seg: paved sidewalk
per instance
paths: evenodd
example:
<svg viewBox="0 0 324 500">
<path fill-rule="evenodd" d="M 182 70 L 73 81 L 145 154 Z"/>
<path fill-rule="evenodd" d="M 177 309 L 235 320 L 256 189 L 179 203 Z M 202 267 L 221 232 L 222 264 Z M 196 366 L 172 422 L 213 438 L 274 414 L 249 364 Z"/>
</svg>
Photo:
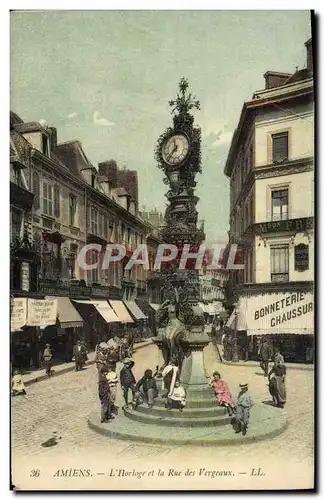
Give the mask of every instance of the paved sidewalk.
<svg viewBox="0 0 324 500">
<path fill-rule="evenodd" d="M 218 349 L 220 356 L 221 354 L 222 361 L 221 359 L 222 364 L 233 366 L 238 366 L 254 368 L 260 368 L 260 361 L 245 361 L 241 360 L 237 362 L 233 362 L 224 360 L 223 355 L 223 346 L 219 344 L 216 345 L 213 341 L 214 349 Z M 314 371 L 314 364 L 292 363 L 285 363 L 285 364 L 289 369 L 298 370 L 305 370 Z"/>
<path fill-rule="evenodd" d="M 23 373 L 22 377 L 25 387 L 35 383 L 43 380 L 48 379 L 44 368 L 28 373 L 24 374 Z M 61 375 L 68 372 L 75 370 L 75 362 L 70 362 L 68 363 L 61 363 L 63 364 L 53 366 L 52 371 L 53 376 Z M 144 341 L 135 343 L 133 350 L 135 352 L 140 349 L 152 343 L 151 339 L 149 339 Z M 86 366 L 92 365 L 95 361 L 95 351 L 88 353 L 88 361 L 86 362 Z"/>
</svg>

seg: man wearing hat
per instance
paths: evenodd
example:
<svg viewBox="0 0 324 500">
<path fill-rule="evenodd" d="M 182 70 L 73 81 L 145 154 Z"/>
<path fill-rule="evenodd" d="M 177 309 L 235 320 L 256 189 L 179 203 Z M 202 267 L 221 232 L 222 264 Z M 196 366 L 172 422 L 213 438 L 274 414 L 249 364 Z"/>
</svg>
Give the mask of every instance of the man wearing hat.
<svg viewBox="0 0 324 500">
<path fill-rule="evenodd" d="M 236 417 L 234 427 L 235 433 L 239 433 L 242 432 L 242 435 L 246 435 L 247 430 L 250 418 L 250 410 L 253 405 L 253 401 L 248 391 L 248 383 L 244 383 L 240 384 L 239 383 L 240 391 L 237 398 L 236 411 Z"/>
<path fill-rule="evenodd" d="M 129 358 L 125 358 L 123 362 L 124 365 L 120 372 L 120 381 L 123 392 L 126 407 L 128 404 L 128 398 L 129 388 L 132 392 L 133 398 L 133 400 L 135 395 L 136 389 L 136 382 L 132 369 L 135 363 Z"/>
<path fill-rule="evenodd" d="M 46 375 L 49 377 L 51 376 L 52 356 L 51 348 L 50 344 L 46 344 L 45 349 L 43 355 L 44 364 L 45 364 Z"/>
<path fill-rule="evenodd" d="M 86 356 L 86 351 L 84 346 L 81 342 L 81 340 L 78 340 L 76 345 L 73 348 L 73 355 L 75 362 L 75 371 L 77 371 L 81 370 L 85 360 Z"/>
</svg>

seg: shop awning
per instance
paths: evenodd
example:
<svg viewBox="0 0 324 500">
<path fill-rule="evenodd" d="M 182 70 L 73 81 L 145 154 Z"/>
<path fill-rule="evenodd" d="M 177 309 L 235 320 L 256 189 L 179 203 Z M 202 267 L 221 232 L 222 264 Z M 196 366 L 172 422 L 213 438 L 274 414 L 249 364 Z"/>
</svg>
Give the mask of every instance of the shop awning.
<svg viewBox="0 0 324 500">
<path fill-rule="evenodd" d="M 280 331 L 279 329 L 275 330 L 276 329 L 263 329 L 247 330 L 247 336 L 254 336 L 275 335 L 282 335 L 280 336 L 287 335 L 314 335 L 314 329 L 308 328 L 293 328 L 289 330 L 288 328 L 285 328 L 284 331 Z"/>
<path fill-rule="evenodd" d="M 237 330 L 246 330 L 248 336 L 277 335 L 314 335 L 314 298 L 313 293 L 308 291 L 302 292 L 286 291 L 286 292 L 262 294 L 255 296 L 243 296 L 239 298 L 237 310 L 238 310 L 238 319 Z"/>
<path fill-rule="evenodd" d="M 231 315 L 228 320 L 226 324 L 226 327 L 229 328 L 234 329 L 236 317 L 236 313 L 235 309 L 234 309 L 231 314 Z"/>
<path fill-rule="evenodd" d="M 119 321 L 123 323 L 133 323 L 133 321 L 125 306 L 123 302 L 119 300 L 110 300 L 109 302 L 114 311 L 117 316 Z"/>
<path fill-rule="evenodd" d="M 47 296 L 46 299 L 50 300 L 57 299 L 57 316 L 59 321 L 62 328 L 67 328 L 82 327 L 84 323 L 82 318 L 68 297 L 61 297 Z"/>
<path fill-rule="evenodd" d="M 138 320 L 146 319 L 147 318 L 140 309 L 134 301 L 124 301 L 124 303 L 133 316 Z"/>
<path fill-rule="evenodd" d="M 153 303 L 149 303 L 150 306 L 156 311 L 158 311 L 161 307 L 161 305 L 159 304 Z"/>
<path fill-rule="evenodd" d="M 119 322 L 120 320 L 117 316 L 112 308 L 106 300 L 75 300 L 76 303 L 83 304 L 91 305 L 94 307 L 107 323 L 115 322 Z"/>
</svg>

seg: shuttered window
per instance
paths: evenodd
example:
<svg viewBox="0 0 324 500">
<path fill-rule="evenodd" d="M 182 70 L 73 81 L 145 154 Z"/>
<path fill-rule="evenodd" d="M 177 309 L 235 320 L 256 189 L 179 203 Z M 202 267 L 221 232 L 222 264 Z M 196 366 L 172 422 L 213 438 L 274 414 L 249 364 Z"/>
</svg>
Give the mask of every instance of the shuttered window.
<svg viewBox="0 0 324 500">
<path fill-rule="evenodd" d="M 91 209 L 91 233 L 95 235 L 98 235 L 98 211 L 96 207 L 92 206 Z"/>
<path fill-rule="evenodd" d="M 47 215 L 52 217 L 53 215 L 53 188 L 49 183 L 45 182 L 43 182 L 43 213 Z"/>
<path fill-rule="evenodd" d="M 108 234 L 108 218 L 106 214 L 104 214 L 103 217 L 103 231 L 104 237 L 107 241 L 109 235 Z"/>
<path fill-rule="evenodd" d="M 101 236 L 102 238 L 103 234 L 104 218 L 104 216 L 100 211 L 99 216 L 99 236 Z"/>
<path fill-rule="evenodd" d="M 70 194 L 69 197 L 69 225 L 71 226 L 75 226 L 76 206 L 76 198 L 74 195 Z"/>
<path fill-rule="evenodd" d="M 272 137 L 272 161 L 275 162 L 280 162 L 288 159 L 288 132 L 282 132 L 284 133 L 273 134 Z"/>
<path fill-rule="evenodd" d="M 54 187 L 54 216 L 57 218 L 61 217 L 60 216 L 60 190 L 59 185 L 56 184 Z"/>
<path fill-rule="evenodd" d="M 34 200 L 33 205 L 34 203 L 34 207 L 37 211 L 40 207 L 40 184 L 39 175 L 37 172 L 33 172 L 32 179 L 32 187 L 34 195 Z"/>
</svg>

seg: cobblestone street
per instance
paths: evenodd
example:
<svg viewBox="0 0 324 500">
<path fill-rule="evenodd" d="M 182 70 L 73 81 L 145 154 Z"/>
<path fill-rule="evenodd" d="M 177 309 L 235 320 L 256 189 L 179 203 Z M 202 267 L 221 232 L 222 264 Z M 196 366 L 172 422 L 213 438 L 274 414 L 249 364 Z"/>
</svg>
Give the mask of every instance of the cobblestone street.
<svg viewBox="0 0 324 500">
<path fill-rule="evenodd" d="M 34 457 L 63 457 L 75 452 L 89 456 L 93 454 L 99 455 L 107 453 L 109 446 L 109 455 L 122 456 L 131 459 L 157 455 L 162 456 L 182 457 L 185 447 L 151 446 L 108 439 L 90 430 L 87 425 L 86 418 L 91 411 L 99 409 L 96 368 L 93 364 L 81 372 L 70 372 L 30 386 L 25 397 L 12 398 L 12 448 L 13 458 Z M 186 447 L 186 454 L 199 458 L 211 456 L 215 459 L 243 457 L 276 458 L 280 449 L 280 459 L 295 460 L 310 465 L 313 460 L 313 370 L 288 370 L 287 381 L 287 390 L 288 398 L 285 411 L 289 417 L 290 423 L 284 433 L 272 439 L 251 444 L 244 444 L 216 448 Z M 236 394 L 238 383 L 244 381 L 249 383 L 251 392 L 256 403 L 269 400 L 266 382 L 259 369 L 252 367 L 234 367 L 217 363 L 214 348 L 209 345 L 205 351 L 205 366 L 208 376 L 216 368 L 220 371 L 222 376 L 229 384 L 233 393 Z M 151 344 L 134 354 L 135 365 L 134 372 L 138 380 L 145 368 L 150 367 L 154 368 L 157 363 L 157 348 Z M 44 441 L 56 436 L 59 444 L 48 448 L 41 446 Z M 121 394 L 118 393 L 117 403 L 122 406 Z"/>
</svg>

